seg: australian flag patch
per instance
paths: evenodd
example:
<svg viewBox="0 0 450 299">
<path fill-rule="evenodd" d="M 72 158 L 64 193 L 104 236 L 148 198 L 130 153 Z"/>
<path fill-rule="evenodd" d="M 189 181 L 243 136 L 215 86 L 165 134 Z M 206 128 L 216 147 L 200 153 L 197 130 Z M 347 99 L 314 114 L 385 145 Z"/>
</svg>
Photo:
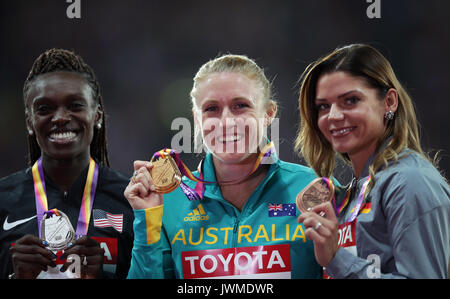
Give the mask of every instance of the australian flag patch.
<svg viewBox="0 0 450 299">
<path fill-rule="evenodd" d="M 296 205 L 295 203 L 289 204 L 281 204 L 269 203 L 268 208 L 268 216 L 271 217 L 293 216 L 296 216 Z"/>
</svg>

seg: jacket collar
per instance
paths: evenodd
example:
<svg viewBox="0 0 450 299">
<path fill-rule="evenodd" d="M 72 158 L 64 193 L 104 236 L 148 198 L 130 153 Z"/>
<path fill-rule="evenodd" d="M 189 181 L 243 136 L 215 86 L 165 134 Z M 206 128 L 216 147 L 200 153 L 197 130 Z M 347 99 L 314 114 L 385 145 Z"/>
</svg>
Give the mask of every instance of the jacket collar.
<svg viewBox="0 0 450 299">
<path fill-rule="evenodd" d="M 378 150 L 371 155 L 366 162 L 364 167 L 361 173 L 359 180 L 362 178 L 369 176 L 369 169 L 370 165 L 372 165 L 376 153 L 381 151 L 385 149 L 390 142 L 392 141 L 393 137 L 394 136 L 391 136 L 387 138 L 378 149 Z M 355 175 L 353 172 L 353 176 L 355 179 Z"/>
<path fill-rule="evenodd" d="M 213 160 L 213 156 L 211 153 L 207 153 L 204 159 L 201 163 L 200 167 L 203 174 L 203 180 L 211 182 L 217 182 Z M 270 164 L 267 174 L 263 181 L 259 184 L 254 193 L 258 190 L 262 188 L 270 179 L 276 171 L 280 166 L 280 161 L 278 157 L 276 152 L 274 151 L 266 161 L 265 164 Z M 222 193 L 218 184 L 214 183 L 215 184 L 205 184 L 205 191 L 204 196 L 210 198 L 219 199 L 223 199 Z"/>
</svg>

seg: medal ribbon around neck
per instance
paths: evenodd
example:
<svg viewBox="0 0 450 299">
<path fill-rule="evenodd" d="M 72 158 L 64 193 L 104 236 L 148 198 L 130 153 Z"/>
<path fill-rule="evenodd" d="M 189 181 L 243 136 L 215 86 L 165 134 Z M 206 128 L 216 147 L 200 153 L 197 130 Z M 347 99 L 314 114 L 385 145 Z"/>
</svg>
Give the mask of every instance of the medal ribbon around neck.
<svg viewBox="0 0 450 299">
<path fill-rule="evenodd" d="M 179 155 L 176 151 L 167 148 L 157 152 L 152 156 L 155 158 L 163 158 L 168 155 L 172 156 L 179 169 L 182 174 L 191 180 L 197 183 L 194 189 L 181 182 L 180 186 L 182 190 L 188 198 L 190 200 L 202 200 L 205 190 L 205 184 L 214 184 L 227 185 L 239 183 L 258 170 L 265 160 L 271 156 L 275 151 L 275 147 L 273 142 L 269 142 L 262 150 L 259 154 L 251 170 L 247 175 L 242 178 L 235 180 L 220 182 L 212 182 L 203 180 L 203 174 L 201 169 L 202 161 L 200 163 L 198 167 L 199 177 L 194 176 L 187 166 L 183 163 Z"/>
<path fill-rule="evenodd" d="M 96 190 L 98 179 L 98 166 L 92 158 L 90 158 L 89 168 L 84 190 L 76 231 L 76 238 L 79 238 L 87 234 Z M 50 216 L 54 215 L 58 216 L 60 215 L 57 209 L 48 210 L 48 202 L 46 192 L 44 174 L 42 163 L 42 157 L 40 157 L 32 167 L 32 170 L 34 185 L 36 206 L 39 236 L 41 239 L 41 233 L 40 224 L 44 215 Z"/>
<path fill-rule="evenodd" d="M 366 193 L 367 187 L 371 180 L 370 174 L 364 183 L 358 196 L 357 201 L 355 206 L 352 210 L 352 214 L 350 216 L 346 221 L 347 222 L 352 222 L 357 216 L 358 215 L 365 197 Z M 338 206 L 336 204 L 336 199 L 334 195 L 332 202 L 332 203 L 337 216 L 338 216 L 347 205 L 349 203 L 351 192 L 351 188 L 347 188 L 346 195 L 342 203 Z M 324 177 L 322 179 L 329 187 L 333 184 L 331 179 Z"/>
</svg>

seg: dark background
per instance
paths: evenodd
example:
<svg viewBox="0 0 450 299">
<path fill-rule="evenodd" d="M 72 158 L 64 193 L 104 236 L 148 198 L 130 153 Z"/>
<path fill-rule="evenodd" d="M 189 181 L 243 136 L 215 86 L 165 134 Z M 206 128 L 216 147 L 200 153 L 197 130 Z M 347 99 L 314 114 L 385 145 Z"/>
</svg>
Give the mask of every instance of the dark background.
<svg viewBox="0 0 450 299">
<path fill-rule="evenodd" d="M 450 54 L 450 0 L 381 0 L 381 19 L 369 19 L 365 13 L 370 4 L 365 0 L 299 0 L 295 1 L 219 0 L 174 0 L 170 1 L 130 0 L 81 0 L 81 19 L 69 19 L 65 11 L 70 4 L 63 0 L 0 0 L 0 178 L 25 167 L 27 150 L 22 87 L 33 62 L 40 53 L 52 47 L 68 48 L 80 54 L 94 70 L 101 84 L 107 118 L 109 151 L 111 166 L 129 175 L 132 171 L 132 161 L 136 159 L 149 159 L 154 152 L 170 145 L 171 139 L 177 132 L 170 129 L 171 121 L 178 116 L 192 119 L 189 95 L 192 85 L 192 79 L 199 67 L 208 60 L 224 53 L 246 54 L 263 67 L 274 85 L 275 97 L 280 106 L 280 158 L 287 161 L 302 162 L 293 151 L 293 144 L 299 121 L 297 80 L 307 65 L 315 59 L 341 45 L 357 42 L 366 42 L 376 47 L 390 60 L 399 79 L 405 86 L 415 102 L 422 132 L 422 145 L 426 151 L 442 150 L 440 168 L 447 177 L 450 168 L 449 143 L 449 100 L 447 92 L 450 82 L 449 60 Z M 191 169 L 195 168 L 200 156 L 184 154 L 184 161 Z"/>
</svg>

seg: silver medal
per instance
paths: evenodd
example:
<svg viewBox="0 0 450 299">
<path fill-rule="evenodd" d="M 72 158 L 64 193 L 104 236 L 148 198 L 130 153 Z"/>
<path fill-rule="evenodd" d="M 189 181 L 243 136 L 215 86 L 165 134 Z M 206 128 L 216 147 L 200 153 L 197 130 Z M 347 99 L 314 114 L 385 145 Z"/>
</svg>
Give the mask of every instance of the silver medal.
<svg viewBox="0 0 450 299">
<path fill-rule="evenodd" d="M 59 211 L 57 212 L 61 215 L 52 214 L 52 215 L 45 213 L 41 223 L 41 235 L 42 239 L 48 242 L 48 249 L 53 251 L 57 251 L 65 249 L 69 243 L 71 243 L 75 238 L 75 232 L 68 217 L 63 212 Z"/>
</svg>

